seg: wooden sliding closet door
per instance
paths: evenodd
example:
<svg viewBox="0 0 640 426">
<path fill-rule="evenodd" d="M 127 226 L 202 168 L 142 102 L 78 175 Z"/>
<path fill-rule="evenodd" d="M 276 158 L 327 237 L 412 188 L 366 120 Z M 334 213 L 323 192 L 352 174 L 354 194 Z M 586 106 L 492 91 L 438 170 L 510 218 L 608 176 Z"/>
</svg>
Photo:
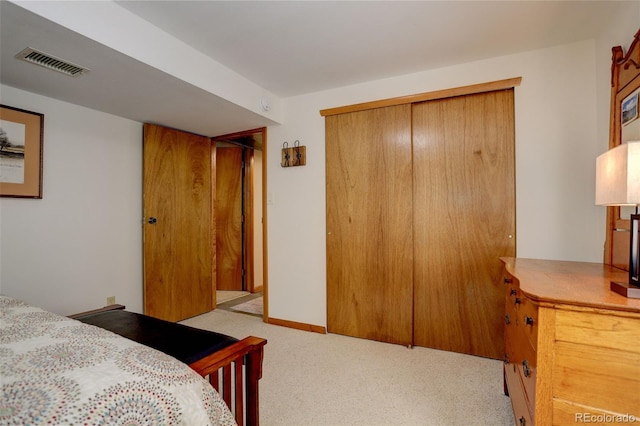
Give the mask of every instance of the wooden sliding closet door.
<svg viewBox="0 0 640 426">
<path fill-rule="evenodd" d="M 414 277 L 414 345 L 496 358 L 503 357 L 503 293 L 499 256 L 515 256 L 515 211 L 514 118 L 513 89 L 425 102 L 413 105 L 414 239 L 415 272 Z"/>
<path fill-rule="evenodd" d="M 410 345 L 412 340 L 412 282 L 413 278 L 412 217 L 411 105 L 402 105 L 326 117 L 327 277 L 328 332 L 382 341 Z"/>
</svg>

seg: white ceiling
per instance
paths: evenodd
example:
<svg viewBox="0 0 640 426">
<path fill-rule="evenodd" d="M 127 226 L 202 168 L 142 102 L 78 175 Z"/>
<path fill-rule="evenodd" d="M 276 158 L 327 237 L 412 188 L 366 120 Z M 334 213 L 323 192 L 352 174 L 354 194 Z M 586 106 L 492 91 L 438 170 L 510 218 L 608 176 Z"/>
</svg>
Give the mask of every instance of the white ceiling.
<svg viewBox="0 0 640 426">
<path fill-rule="evenodd" d="M 120 1 L 120 5 L 274 93 L 286 97 L 383 78 L 592 38 L 605 26 L 617 11 L 614 2 L 568 1 L 321 1 L 278 2 L 274 1 L 223 2 L 214 1 Z"/>
<path fill-rule="evenodd" d="M 383 78 L 577 41 L 597 37 L 628 5 L 621 1 L 350 1 L 285 1 L 117 1 L 118 5 L 156 26 L 275 95 L 283 98 Z M 153 122 L 211 136 L 273 124 L 270 120 L 207 91 L 107 47 L 6 1 L 0 2 L 0 78 L 4 84 L 143 122 Z M 13 56 L 27 46 L 35 48 L 90 68 L 91 72 L 81 77 L 73 78 L 16 60 Z"/>
</svg>

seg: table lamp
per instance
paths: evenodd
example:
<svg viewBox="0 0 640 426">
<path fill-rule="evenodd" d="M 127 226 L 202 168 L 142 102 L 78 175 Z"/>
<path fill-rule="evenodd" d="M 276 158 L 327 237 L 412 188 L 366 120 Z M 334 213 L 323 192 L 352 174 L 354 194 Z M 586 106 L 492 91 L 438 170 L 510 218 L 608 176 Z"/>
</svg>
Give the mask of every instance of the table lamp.
<svg viewBox="0 0 640 426">
<path fill-rule="evenodd" d="M 632 141 L 616 146 L 596 158 L 596 204 L 607 206 L 635 206 L 635 213 L 630 216 L 630 237 L 629 276 L 628 283 L 620 282 L 611 282 L 611 290 L 629 298 L 640 298 L 640 282 L 639 278 L 640 270 L 640 236 L 638 206 L 640 202 L 640 141 Z"/>
</svg>

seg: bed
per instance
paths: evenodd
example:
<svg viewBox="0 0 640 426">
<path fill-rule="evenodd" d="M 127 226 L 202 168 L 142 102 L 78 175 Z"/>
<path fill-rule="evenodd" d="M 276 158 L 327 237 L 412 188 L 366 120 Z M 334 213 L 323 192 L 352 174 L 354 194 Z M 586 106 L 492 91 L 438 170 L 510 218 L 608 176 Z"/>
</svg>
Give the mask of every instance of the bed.
<svg viewBox="0 0 640 426">
<path fill-rule="evenodd" d="M 207 425 L 258 424 L 258 381 L 261 375 L 264 339 L 249 337 L 241 340 L 128 312 L 126 318 L 137 318 L 134 329 L 140 338 L 126 338 L 103 327 L 54 314 L 16 299 L 0 295 L 0 383 L 2 390 L 0 401 L 0 425 L 26 424 L 151 425 Z M 177 349 L 165 335 L 193 333 L 194 341 L 216 340 L 215 350 L 194 351 L 193 347 L 178 346 L 178 358 L 168 355 Z M 72 316 L 89 322 L 106 312 L 125 312 L 120 305 L 117 309 L 102 309 Z M 154 342 L 160 342 L 166 347 L 154 348 Z M 148 335 L 157 337 L 149 341 Z"/>
</svg>

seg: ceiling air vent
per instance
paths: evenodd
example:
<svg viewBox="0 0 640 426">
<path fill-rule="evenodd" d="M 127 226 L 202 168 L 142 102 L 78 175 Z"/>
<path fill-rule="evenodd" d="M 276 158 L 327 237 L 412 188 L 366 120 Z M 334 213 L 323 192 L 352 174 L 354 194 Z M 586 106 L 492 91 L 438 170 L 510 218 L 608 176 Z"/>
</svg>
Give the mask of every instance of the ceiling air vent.
<svg viewBox="0 0 640 426">
<path fill-rule="evenodd" d="M 29 47 L 23 50 L 15 56 L 16 58 L 39 65 L 46 68 L 63 73 L 64 74 L 72 76 L 77 76 L 86 73 L 90 70 L 67 61 L 39 51 Z"/>
</svg>

